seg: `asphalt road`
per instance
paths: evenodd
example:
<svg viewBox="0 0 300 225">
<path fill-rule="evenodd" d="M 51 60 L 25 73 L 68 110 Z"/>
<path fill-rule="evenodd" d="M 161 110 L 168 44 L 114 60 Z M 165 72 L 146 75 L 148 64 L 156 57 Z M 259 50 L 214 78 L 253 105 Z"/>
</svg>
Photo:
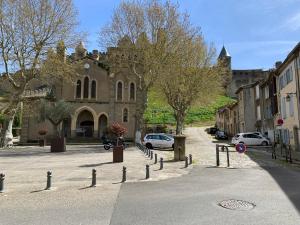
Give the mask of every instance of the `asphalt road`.
<svg viewBox="0 0 300 225">
<path fill-rule="evenodd" d="M 189 175 L 164 181 L 156 182 L 123 184 L 118 199 L 111 221 L 110 225 L 201 225 L 280 225 L 295 225 L 300 224 L 299 207 L 300 209 L 300 179 L 299 172 L 279 167 L 244 169 L 231 169 L 208 167 L 199 167 L 194 169 Z M 230 199 L 243 200 L 248 201 L 256 205 L 254 209 L 241 211 L 237 210 L 231 210 L 223 208 L 218 205 L 221 201 Z"/>
</svg>

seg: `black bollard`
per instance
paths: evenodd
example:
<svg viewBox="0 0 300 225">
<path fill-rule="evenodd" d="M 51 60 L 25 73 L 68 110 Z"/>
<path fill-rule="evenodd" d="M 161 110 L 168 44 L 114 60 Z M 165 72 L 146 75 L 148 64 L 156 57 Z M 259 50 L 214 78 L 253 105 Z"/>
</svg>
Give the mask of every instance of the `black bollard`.
<svg viewBox="0 0 300 225">
<path fill-rule="evenodd" d="M 125 182 L 126 180 L 126 168 L 127 167 L 123 166 L 123 171 L 122 182 Z"/>
<path fill-rule="evenodd" d="M 5 174 L 1 173 L 0 176 L 0 193 L 3 193 L 4 191 L 4 184 Z"/>
<path fill-rule="evenodd" d="M 160 170 L 164 169 L 163 168 L 163 158 L 160 158 Z"/>
<path fill-rule="evenodd" d="M 150 156 L 151 161 L 153 158 L 153 151 L 151 151 Z"/>
<path fill-rule="evenodd" d="M 219 146 L 217 143 L 216 148 L 216 166 L 220 166 L 219 153 Z"/>
<path fill-rule="evenodd" d="M 92 182 L 91 187 L 96 187 L 96 169 L 93 169 L 92 172 Z"/>
<path fill-rule="evenodd" d="M 229 154 L 229 150 L 227 146 L 226 146 L 227 160 L 227 167 L 230 167 L 230 163 Z"/>
<path fill-rule="evenodd" d="M 149 179 L 150 177 L 149 165 L 146 165 L 146 179 Z"/>
<path fill-rule="evenodd" d="M 185 156 L 185 168 L 189 167 L 188 166 L 188 158 L 189 157 Z"/>
<path fill-rule="evenodd" d="M 189 154 L 189 164 L 192 164 L 192 154 Z"/>
<path fill-rule="evenodd" d="M 155 152 L 155 159 L 154 164 L 158 163 L 157 162 L 157 154 Z"/>
<path fill-rule="evenodd" d="M 47 173 L 47 185 L 45 190 L 50 190 L 51 189 L 52 181 L 51 183 L 52 177 L 52 173 L 53 172 L 49 171 Z"/>
</svg>

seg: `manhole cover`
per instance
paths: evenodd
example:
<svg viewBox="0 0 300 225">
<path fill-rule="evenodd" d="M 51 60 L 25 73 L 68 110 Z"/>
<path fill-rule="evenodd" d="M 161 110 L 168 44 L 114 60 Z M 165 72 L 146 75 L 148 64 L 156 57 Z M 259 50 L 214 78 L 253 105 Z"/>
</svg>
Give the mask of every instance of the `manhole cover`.
<svg viewBox="0 0 300 225">
<path fill-rule="evenodd" d="M 229 200 L 225 200 L 219 203 L 219 207 L 220 206 L 224 208 L 232 210 L 237 210 L 244 211 L 253 209 L 256 205 L 250 202 L 245 201 L 243 200 L 239 200 L 231 199 Z"/>
</svg>

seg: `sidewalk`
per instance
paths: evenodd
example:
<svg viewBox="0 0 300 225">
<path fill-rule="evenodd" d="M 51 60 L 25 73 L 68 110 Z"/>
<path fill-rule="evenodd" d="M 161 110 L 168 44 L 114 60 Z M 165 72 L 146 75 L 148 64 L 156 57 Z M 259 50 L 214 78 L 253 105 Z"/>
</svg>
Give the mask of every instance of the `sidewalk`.
<svg viewBox="0 0 300 225">
<path fill-rule="evenodd" d="M 171 163 L 165 162 L 163 170 L 159 170 L 159 163 L 154 164 L 154 159 L 152 160 L 144 155 L 142 151 L 135 147 L 127 148 L 124 152 L 124 163 L 112 163 L 112 150 L 106 152 L 102 147 L 95 145 L 77 145 L 75 146 L 69 145 L 66 152 L 62 153 L 50 153 L 49 147 L 17 147 L 13 149 L 0 151 L 0 172 L 5 174 L 5 191 L 8 193 L 26 193 L 43 190 L 46 185 L 46 174 L 48 170 L 52 171 L 52 182 L 55 190 L 64 189 L 78 189 L 88 187 L 91 183 L 92 169 L 97 169 L 97 185 L 112 185 L 120 184 L 122 177 L 122 172 L 123 166 L 127 167 L 127 182 L 146 181 L 155 181 L 179 176 L 183 174 L 187 174 L 190 168 L 183 168 L 184 162 Z M 145 168 L 148 163 L 150 166 L 150 179 L 145 180 Z M 162 156 L 158 153 L 158 159 Z"/>
</svg>

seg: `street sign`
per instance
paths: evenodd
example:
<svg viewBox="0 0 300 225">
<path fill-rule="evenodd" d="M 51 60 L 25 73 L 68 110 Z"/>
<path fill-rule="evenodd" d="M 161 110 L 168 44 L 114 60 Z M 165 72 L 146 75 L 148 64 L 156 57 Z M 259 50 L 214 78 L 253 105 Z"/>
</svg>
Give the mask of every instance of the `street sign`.
<svg viewBox="0 0 300 225">
<path fill-rule="evenodd" d="M 282 126 L 284 122 L 283 119 L 278 119 L 277 121 L 277 125 L 280 126 Z"/>
<path fill-rule="evenodd" d="M 237 144 L 236 147 L 236 151 L 239 153 L 244 153 L 246 150 L 246 145 L 242 144 Z"/>
</svg>

